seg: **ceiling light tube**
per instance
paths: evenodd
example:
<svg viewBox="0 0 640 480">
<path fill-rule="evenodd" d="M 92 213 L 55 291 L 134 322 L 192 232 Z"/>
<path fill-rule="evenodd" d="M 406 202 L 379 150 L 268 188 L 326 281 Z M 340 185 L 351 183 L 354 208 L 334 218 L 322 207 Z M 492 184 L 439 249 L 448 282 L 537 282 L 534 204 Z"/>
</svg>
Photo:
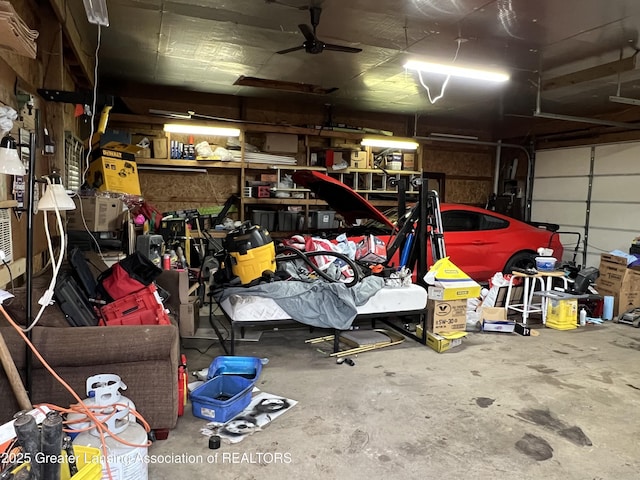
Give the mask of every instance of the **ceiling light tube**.
<svg viewBox="0 0 640 480">
<path fill-rule="evenodd" d="M 461 67 L 451 65 L 411 60 L 404 64 L 404 69 L 417 70 L 424 72 L 436 73 L 446 75 L 456 76 L 481 80 L 497 82 L 504 82 L 509 80 L 509 75 L 504 72 L 495 71 Z"/>
<path fill-rule="evenodd" d="M 164 132 L 175 133 L 179 133 L 201 135 L 221 136 L 236 137 L 240 137 L 240 128 L 217 127 L 200 125 L 178 124 L 164 124 Z"/>
<path fill-rule="evenodd" d="M 418 147 L 418 143 L 411 139 L 399 139 L 396 137 L 366 137 L 362 139 L 361 144 L 363 146 L 386 148 L 402 149 L 409 150 L 416 150 Z"/>
<path fill-rule="evenodd" d="M 87 17 L 89 23 L 108 27 L 109 25 L 108 13 L 107 9 L 106 0 L 83 0 L 84 5 Z"/>
</svg>

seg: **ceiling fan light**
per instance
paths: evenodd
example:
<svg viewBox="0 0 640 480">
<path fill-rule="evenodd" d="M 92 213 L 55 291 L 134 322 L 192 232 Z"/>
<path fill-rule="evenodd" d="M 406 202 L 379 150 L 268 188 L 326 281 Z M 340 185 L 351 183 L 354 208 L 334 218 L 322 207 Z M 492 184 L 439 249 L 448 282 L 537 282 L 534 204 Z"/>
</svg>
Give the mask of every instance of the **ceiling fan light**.
<svg viewBox="0 0 640 480">
<path fill-rule="evenodd" d="M 164 124 L 164 131 L 170 133 L 178 133 L 200 135 L 222 136 L 233 137 L 240 137 L 240 129 L 236 128 L 199 125 L 179 124 Z"/>
<path fill-rule="evenodd" d="M 405 63 L 404 68 L 408 70 L 417 70 L 423 72 L 434 73 L 461 77 L 494 82 L 504 82 L 509 80 L 509 75 L 505 72 L 481 69 L 469 68 L 452 65 L 411 60 Z"/>
</svg>

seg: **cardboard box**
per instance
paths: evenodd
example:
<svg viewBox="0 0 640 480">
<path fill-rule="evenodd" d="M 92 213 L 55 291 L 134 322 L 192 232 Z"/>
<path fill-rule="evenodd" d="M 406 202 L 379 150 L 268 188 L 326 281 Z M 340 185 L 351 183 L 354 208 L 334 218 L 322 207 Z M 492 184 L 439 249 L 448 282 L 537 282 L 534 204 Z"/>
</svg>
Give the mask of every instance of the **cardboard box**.
<svg viewBox="0 0 640 480">
<path fill-rule="evenodd" d="M 298 153 L 298 136 L 293 134 L 267 133 L 265 136 L 264 152 Z"/>
<path fill-rule="evenodd" d="M 462 344 L 463 338 L 467 336 L 467 332 L 455 332 L 443 334 L 438 334 L 430 332 L 427 332 L 426 341 L 427 346 L 439 353 L 449 350 Z M 422 328 L 420 324 L 416 328 L 416 333 L 418 337 L 422 338 Z"/>
<path fill-rule="evenodd" d="M 350 168 L 360 169 L 364 169 L 369 168 L 368 155 L 367 151 L 357 151 L 351 152 L 350 161 Z"/>
<path fill-rule="evenodd" d="M 168 145 L 167 138 L 155 138 L 152 140 L 153 150 L 153 157 L 159 159 L 168 159 Z"/>
<path fill-rule="evenodd" d="M 415 167 L 415 153 L 403 153 L 403 169 L 408 170 L 413 170 Z"/>
<path fill-rule="evenodd" d="M 135 161 L 135 153 L 124 151 L 113 150 L 106 148 L 100 148 L 92 151 L 92 161 L 100 158 L 101 157 L 107 157 L 115 159 Z"/>
<path fill-rule="evenodd" d="M 151 149 L 147 147 L 140 149 L 135 155 L 136 158 L 151 158 Z"/>
<path fill-rule="evenodd" d="M 125 160 L 113 157 L 109 155 L 99 157 L 91 162 L 87 174 L 87 183 L 93 188 L 103 191 L 122 193 L 134 195 L 141 195 L 137 164 L 132 160 Z"/>
<path fill-rule="evenodd" d="M 67 226 L 69 230 L 85 230 L 83 218 L 89 231 L 94 232 L 121 231 L 123 222 L 125 210 L 124 205 L 121 199 L 102 197 L 73 197 L 76 209 L 67 212 L 68 224 Z"/>
<path fill-rule="evenodd" d="M 163 270 L 156 279 L 156 284 L 169 292 L 170 297 L 177 298 L 181 304 L 189 303 L 191 296 L 193 292 L 190 287 L 189 276 L 187 270 Z M 197 289 L 197 284 L 194 285 Z"/>
<path fill-rule="evenodd" d="M 470 278 L 469 280 L 446 282 L 437 282 L 437 286 L 428 286 L 428 298 L 435 300 L 454 300 L 461 299 L 476 298 L 480 296 L 481 286 Z"/>
<path fill-rule="evenodd" d="M 373 235 L 367 235 L 359 242 L 356 249 L 355 258 L 361 261 L 371 263 L 383 263 L 386 259 L 386 244 L 379 238 Z"/>
<path fill-rule="evenodd" d="M 179 332 L 181 337 L 193 337 L 198 329 L 199 327 L 199 301 L 198 297 L 194 296 L 189 298 L 187 303 L 181 303 L 179 311 Z"/>
<path fill-rule="evenodd" d="M 467 299 L 460 300 L 440 301 L 428 299 L 427 304 L 427 331 L 434 333 L 442 333 L 466 331 L 466 321 Z"/>
<path fill-rule="evenodd" d="M 516 322 L 507 320 L 507 315 L 506 308 L 502 307 L 482 307 L 480 312 L 481 316 L 482 331 L 500 332 L 507 333 L 511 333 L 515 331 L 515 326 Z"/>
<path fill-rule="evenodd" d="M 276 174 L 261 174 L 260 177 L 260 181 L 264 182 L 273 183 L 277 183 L 278 179 L 278 175 Z"/>
<path fill-rule="evenodd" d="M 600 274 L 596 282 L 596 287 L 600 295 L 610 295 L 614 297 L 614 315 L 618 316 L 631 308 L 640 306 L 640 270 L 627 268 L 627 263 L 626 258 L 606 253 L 601 255 L 601 259 L 599 268 Z"/>
</svg>

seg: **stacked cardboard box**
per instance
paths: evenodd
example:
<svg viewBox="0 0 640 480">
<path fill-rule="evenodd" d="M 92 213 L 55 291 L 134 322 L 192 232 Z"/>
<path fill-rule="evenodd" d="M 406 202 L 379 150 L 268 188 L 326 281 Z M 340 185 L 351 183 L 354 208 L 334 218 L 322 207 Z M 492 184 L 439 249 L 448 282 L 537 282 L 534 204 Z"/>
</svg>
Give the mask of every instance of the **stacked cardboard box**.
<svg viewBox="0 0 640 480">
<path fill-rule="evenodd" d="M 609 253 L 601 254 L 601 259 L 599 269 L 600 274 L 597 280 L 596 285 L 597 290 L 600 295 L 614 297 L 614 315 L 617 316 L 634 307 L 640 307 L 640 270 L 627 268 L 627 262 L 626 258 L 617 256 Z"/>
<path fill-rule="evenodd" d="M 480 296 L 481 287 L 451 262 L 447 257 L 438 261 L 430 270 L 425 279 L 434 283 L 428 287 L 427 316 L 427 345 L 438 352 L 442 352 L 460 344 L 464 335 L 458 333 L 466 331 L 467 299 Z"/>
<path fill-rule="evenodd" d="M 190 285 L 188 270 L 164 270 L 160 276 L 156 279 L 157 284 L 168 291 L 171 297 L 177 297 L 179 300 L 179 305 L 174 301 L 174 310 L 178 317 L 179 332 L 181 337 L 194 337 L 199 327 L 199 315 L 200 305 L 199 298 L 196 293 L 199 284 Z"/>
</svg>

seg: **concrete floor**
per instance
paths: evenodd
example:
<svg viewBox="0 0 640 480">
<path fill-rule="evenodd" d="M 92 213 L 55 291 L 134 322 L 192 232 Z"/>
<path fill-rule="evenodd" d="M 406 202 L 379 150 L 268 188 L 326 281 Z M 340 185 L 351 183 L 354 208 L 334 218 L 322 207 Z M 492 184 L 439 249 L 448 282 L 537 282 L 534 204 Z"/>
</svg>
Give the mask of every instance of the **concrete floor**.
<svg viewBox="0 0 640 480">
<path fill-rule="evenodd" d="M 150 480 L 205 478 L 280 480 L 284 478 L 330 479 L 377 479 L 381 478 L 428 479 L 638 479 L 640 463 L 638 452 L 640 395 L 640 329 L 610 323 L 566 332 L 539 328 L 539 336 L 523 337 L 515 334 L 471 333 L 463 345 L 441 355 L 409 339 L 400 345 L 358 355 L 353 366 L 339 365 L 303 340 L 322 334 L 302 329 L 266 331 L 259 342 L 241 344 L 237 354 L 269 358 L 258 383 L 260 390 L 297 400 L 298 404 L 264 429 L 235 444 L 223 444 L 219 450 L 209 450 L 207 438 L 198 431 L 208 422 L 192 417 L 190 404 L 167 440 L 155 442 L 148 451 L 163 460 L 149 463 Z M 188 349 L 190 371 L 206 367 L 214 357 L 223 354 L 216 343 L 204 355 Z"/>
</svg>

